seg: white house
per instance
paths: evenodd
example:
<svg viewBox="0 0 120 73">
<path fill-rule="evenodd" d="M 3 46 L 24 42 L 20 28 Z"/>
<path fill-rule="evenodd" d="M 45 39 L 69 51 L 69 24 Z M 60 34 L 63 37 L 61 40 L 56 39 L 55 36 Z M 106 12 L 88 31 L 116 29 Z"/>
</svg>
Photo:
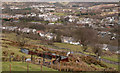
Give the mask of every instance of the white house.
<svg viewBox="0 0 120 73">
<path fill-rule="evenodd" d="M 78 42 L 70 42 L 70 44 L 77 45 L 81 44 Z"/>
<path fill-rule="evenodd" d="M 66 36 L 62 37 L 61 39 L 63 43 L 67 43 L 75 45 L 79 45 L 80 43 L 79 42 L 75 42 L 75 40 L 71 37 L 64 37 Z"/>
<path fill-rule="evenodd" d="M 27 33 L 29 33 L 31 30 L 28 28 L 24 28 L 20 31 Z"/>
<path fill-rule="evenodd" d="M 17 9 L 15 10 L 20 9 L 22 9 L 20 7 L 10 6 L 10 9 Z"/>
<path fill-rule="evenodd" d="M 3 9 L 4 9 L 4 7 L 0 8 Z"/>
<path fill-rule="evenodd" d="M 54 25 L 56 23 L 48 23 L 48 25 Z"/>
<path fill-rule="evenodd" d="M 38 34 L 42 37 L 45 37 L 45 34 L 44 33 L 40 33 Z"/>
<path fill-rule="evenodd" d="M 50 15 L 46 17 L 44 17 L 45 22 L 46 21 L 50 21 L 54 22 L 58 20 L 59 19 L 61 18 L 59 17 L 54 15 Z"/>
<path fill-rule="evenodd" d="M 119 50 L 114 53 L 120 54 L 120 50 Z"/>
<path fill-rule="evenodd" d="M 55 8 L 45 8 L 45 10 L 49 11 L 53 10 L 54 12 Z"/>
<path fill-rule="evenodd" d="M 37 29 L 32 29 L 32 31 L 35 35 L 36 30 Z"/>
<path fill-rule="evenodd" d="M 103 48 L 102 49 L 106 51 L 109 50 L 107 44 L 103 44 Z"/>
<path fill-rule="evenodd" d="M 37 16 L 41 18 L 42 17 L 47 17 L 47 14 L 40 14 Z"/>
<path fill-rule="evenodd" d="M 45 37 L 45 33 L 42 31 L 37 31 L 35 32 L 41 36 L 41 37 Z"/>
<path fill-rule="evenodd" d="M 2 29 L 6 29 L 6 27 L 2 27 Z"/>
<path fill-rule="evenodd" d="M 45 36 L 46 36 L 48 40 L 52 40 L 54 37 L 53 33 L 46 33 Z"/>
<path fill-rule="evenodd" d="M 71 18 L 70 17 L 69 22 L 74 22 L 76 20 Z"/>
</svg>

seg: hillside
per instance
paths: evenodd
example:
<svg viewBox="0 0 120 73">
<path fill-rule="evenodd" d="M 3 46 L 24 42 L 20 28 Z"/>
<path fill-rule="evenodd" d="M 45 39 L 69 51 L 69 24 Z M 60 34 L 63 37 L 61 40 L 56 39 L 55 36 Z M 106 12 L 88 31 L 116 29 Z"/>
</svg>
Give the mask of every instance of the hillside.
<svg viewBox="0 0 120 73">
<path fill-rule="evenodd" d="M 51 69 L 43 66 L 43 70 L 46 71 L 46 70 L 49 71 L 55 71 L 53 70 L 57 68 L 58 70 L 63 70 L 67 69 L 67 68 L 71 70 L 71 69 L 79 71 L 77 70 L 87 71 L 85 70 L 89 71 L 90 68 L 90 71 L 99 70 L 100 70 L 100 71 L 104 69 L 109 70 L 109 66 L 110 67 L 113 65 L 111 64 L 105 64 L 107 63 L 102 64 L 101 62 L 95 60 L 94 58 L 83 56 L 79 54 L 75 54 L 72 56 L 74 57 L 68 58 L 72 61 L 64 63 L 61 64 L 61 69 L 60 68 L 60 67 L 56 67 L 56 65 L 52 65 L 54 66 L 52 68 L 54 69 Z M 3 51 L 9 51 L 9 54 L 12 53 L 16 54 L 14 55 L 17 56 L 17 55 L 21 57 L 21 56 L 25 56 L 26 58 L 30 58 L 30 55 L 25 54 L 20 52 L 20 50 L 18 46 L 14 44 L 15 45 L 7 44 L 11 42 L 9 41 L 8 41 L 2 40 L 2 44 L 3 42 L 2 47 Z M 19 70 L 23 69 L 21 70 L 26 70 L 26 64 L 28 63 L 16 62 L 12 61 L 11 63 L 13 68 L 11 69 L 14 71 Z M 54 45 L 58 46 L 60 48 L 69 48 L 74 51 L 78 50 L 82 52 L 82 49 L 79 49 L 83 47 L 72 45 L 67 44 L 55 43 Z M 4 34 L 6 33 L 2 34 L 2 38 L 3 37 L 2 39 L 7 39 L 6 40 L 9 38 L 10 38 L 9 40 L 15 41 L 15 35 L 14 33 Z M 9 70 L 9 66 L 10 62 L 8 61 L 6 61 L 2 63 L 3 65 L 3 71 L 7 71 Z M 30 65 L 30 69 L 34 71 L 34 70 L 37 71 L 35 70 L 39 71 L 40 70 L 40 66 L 39 65 L 31 64 Z M 82 62 L 80 63 L 77 64 L 76 62 L 73 62 L 78 59 L 78 60 Z M 37 42 L 37 40 L 33 40 L 29 39 L 30 41 L 28 43 L 31 41 L 35 43 Z M 114 68 L 118 69 L 117 66 L 118 65 L 114 65 L 113 64 Z M 78 66 L 78 64 L 81 69 L 77 68 L 72 67 L 75 66 L 75 67 Z M 49 48 L 55 48 L 48 45 L 47 46 Z M 42 51 L 44 50 L 40 48 L 37 50 Z M 29 46 L 28 48 L 32 50 L 31 46 L 30 48 Z M 9 58 L 9 56 L 8 54 L 7 58 Z M 36 56 L 36 58 L 40 58 L 38 57 Z M 66 68 L 64 67 L 69 66 Z M 50 50 L 51 49 L 47 50 L 50 51 Z M 87 59 L 87 60 L 85 59 L 86 57 Z M 64 50 L 66 49 L 61 49 Z M 65 50 L 68 51 L 70 50 Z M 55 52 L 58 53 L 60 52 Z M 45 46 L 47 45 L 43 45 Z M 6 70 L 5 68 L 6 66 Z M 66 45 L 68 46 L 65 46 Z M 75 48 L 77 49 L 74 49 Z M 47 59 L 46 60 L 47 62 Z M 16 67 L 17 66 L 19 67 Z M 113 71 L 113 68 L 112 69 Z"/>
</svg>

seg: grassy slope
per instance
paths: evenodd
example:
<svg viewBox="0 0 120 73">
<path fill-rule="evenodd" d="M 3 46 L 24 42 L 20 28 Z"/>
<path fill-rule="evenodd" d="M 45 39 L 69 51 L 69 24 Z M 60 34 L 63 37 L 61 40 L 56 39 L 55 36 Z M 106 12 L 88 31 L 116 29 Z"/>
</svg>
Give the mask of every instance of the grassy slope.
<svg viewBox="0 0 120 73">
<path fill-rule="evenodd" d="M 30 55 L 25 54 L 18 51 L 20 50 L 19 47 L 15 46 L 11 46 L 7 44 L 1 44 L 4 46 L 8 46 L 8 48 L 4 47 L 2 47 L 2 51 L 9 51 L 9 55 L 12 51 L 13 53 L 14 51 L 15 55 L 20 55 L 20 56 L 24 55 L 26 57 L 30 57 Z M 17 62 L 11 62 L 12 67 L 12 71 L 26 71 L 27 67 L 26 69 L 27 66 L 27 63 Z M 29 70 L 34 71 L 40 71 L 40 66 L 38 65 L 33 64 L 29 64 L 30 68 Z M 9 66 L 10 62 L 2 62 L 2 70 L 5 71 L 9 71 Z M 3 38 L 5 39 L 14 40 L 15 42 L 15 34 L 11 33 L 9 34 L 2 34 L 8 37 Z M 56 71 L 54 69 L 48 68 L 44 66 L 43 67 L 43 71 Z M 9 44 L 9 41 L 5 41 L 1 40 L 2 43 L 7 43 L 8 42 Z M 28 42 L 32 41 L 33 43 L 33 40 L 31 40 Z M 11 37 L 13 38 L 10 38 Z"/>
<path fill-rule="evenodd" d="M 79 51 L 84 52 L 83 51 L 82 51 L 82 47 L 77 45 L 73 45 L 62 43 L 54 43 L 54 45 L 59 47 L 62 48 L 68 48 L 72 50 L 73 51 L 77 51 L 75 50 Z M 113 55 L 111 56 L 102 56 L 102 58 L 112 61 L 118 62 L 118 56 L 117 55 Z M 109 67 L 112 67 L 117 69 L 118 71 L 118 65 L 111 64 L 103 62 L 105 64 Z M 91 55 L 95 55 L 96 54 L 92 53 L 85 52 L 83 53 Z M 99 66 L 98 66 L 96 67 L 103 68 Z M 89 51 L 91 48 L 88 48 Z"/>
<path fill-rule="evenodd" d="M 54 45 L 60 48 L 67 48 L 71 50 L 72 51 L 79 51 L 83 52 L 82 49 L 82 47 L 78 45 L 73 45 L 62 43 L 54 43 Z M 19 51 L 18 47 L 14 47 L 9 45 L 6 45 L 10 48 L 7 48 L 3 47 L 3 50 L 7 50 L 5 51 L 9 50 L 9 52 L 15 52 L 15 54 L 27 56 L 25 57 L 31 57 L 28 55 L 24 54 L 20 52 Z M 7 39 L 16 41 L 15 40 L 15 34 L 11 33 L 9 34 L 3 34 L 8 37 L 5 38 Z M 39 41 L 33 40 L 28 41 L 31 42 L 37 42 Z M 110 64 L 106 64 L 110 66 L 112 65 Z M 116 67 L 118 65 L 113 65 Z M 48 45 L 48 47 L 52 47 L 50 46 Z M 13 38 L 8 38 L 11 37 Z M 62 49 L 65 50 L 67 49 Z M 3 42 L 5 42 L 4 40 Z M 84 53 L 85 53 L 85 52 L 84 51 Z M 87 54 L 87 53 L 86 52 L 86 54 Z M 6 63 L 5 62 L 5 64 L 6 64 Z"/>
<path fill-rule="evenodd" d="M 2 70 L 5 71 L 9 71 L 10 70 L 9 66 L 10 68 L 10 63 L 11 65 L 11 71 L 27 71 L 27 63 L 17 62 L 2 62 Z M 40 65 L 36 65 L 34 64 L 28 63 L 29 69 L 29 71 L 41 71 Z M 42 70 L 45 71 L 56 71 L 56 70 L 49 68 L 48 68 L 44 66 L 43 66 Z"/>
<path fill-rule="evenodd" d="M 118 56 L 116 55 L 112 55 L 114 56 L 102 56 L 103 59 L 105 59 L 116 62 L 119 62 Z"/>
<path fill-rule="evenodd" d="M 82 47 L 78 45 L 72 45 L 64 43 L 54 43 L 54 45 L 60 48 L 66 48 L 72 51 L 82 51 Z"/>
<path fill-rule="evenodd" d="M 90 47 L 88 47 L 87 51 L 91 51 L 89 52 L 84 52 L 82 51 L 82 47 L 78 45 L 74 45 L 63 43 L 54 43 L 54 45 L 60 48 L 68 48 L 69 50 L 74 51 L 79 51 L 89 55 L 96 55 L 92 52 L 92 48 Z M 118 56 L 116 55 L 108 56 L 104 56 L 104 55 L 100 58 L 106 59 L 112 61 L 118 62 Z M 65 49 L 65 50 L 66 50 L 67 49 Z M 90 52 L 91 52 L 91 53 L 90 54 Z"/>
<path fill-rule="evenodd" d="M 115 68 L 118 72 L 118 65 L 110 64 L 111 63 L 102 62 L 109 67 Z"/>
</svg>

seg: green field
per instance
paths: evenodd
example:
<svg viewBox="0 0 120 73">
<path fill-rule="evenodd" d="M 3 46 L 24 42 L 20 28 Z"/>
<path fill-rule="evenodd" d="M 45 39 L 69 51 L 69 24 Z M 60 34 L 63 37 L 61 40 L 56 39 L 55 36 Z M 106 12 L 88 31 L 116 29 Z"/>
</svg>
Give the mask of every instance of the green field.
<svg viewBox="0 0 120 73">
<path fill-rule="evenodd" d="M 66 50 L 68 49 L 68 51 L 71 51 L 69 50 L 74 51 L 82 51 L 82 47 L 79 45 L 74 45 L 63 43 L 54 43 L 54 45 L 60 48 L 67 48 L 67 49 L 63 49 Z"/>
<path fill-rule="evenodd" d="M 114 68 L 118 71 L 119 70 L 118 65 L 108 63 L 104 62 L 103 63 L 109 67 Z"/>
<path fill-rule="evenodd" d="M 114 56 L 102 56 L 103 59 L 105 59 L 116 62 L 119 62 L 118 56 L 116 55 L 112 55 Z"/>
<path fill-rule="evenodd" d="M 10 63 L 11 65 L 11 71 L 27 71 L 27 63 L 19 62 L 2 62 L 2 71 L 10 71 Z M 34 64 L 28 63 L 29 71 L 41 71 L 41 69 L 40 65 L 36 65 Z M 42 71 L 56 71 L 56 70 L 49 68 L 48 68 L 44 66 L 42 67 Z"/>
</svg>

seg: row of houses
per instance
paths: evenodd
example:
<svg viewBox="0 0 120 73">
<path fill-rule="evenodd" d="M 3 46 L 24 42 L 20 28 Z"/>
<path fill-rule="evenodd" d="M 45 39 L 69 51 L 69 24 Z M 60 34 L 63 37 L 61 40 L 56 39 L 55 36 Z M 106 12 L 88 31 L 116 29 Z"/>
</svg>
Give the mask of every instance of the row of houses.
<svg viewBox="0 0 120 73">
<path fill-rule="evenodd" d="M 5 27 L 0 27 L 0 28 L 4 30 L 14 31 L 18 30 L 16 31 L 20 31 L 24 33 L 28 33 L 32 32 L 33 34 L 37 34 L 42 37 L 44 38 L 48 38 L 46 39 L 51 40 L 54 38 L 55 38 L 55 40 L 57 35 L 54 34 L 49 32 L 39 31 L 38 31 L 35 29 L 24 28 L 22 29 L 17 27 L 7 26 Z M 76 41 L 75 39 L 71 37 L 61 36 L 61 40 L 63 44 L 64 43 L 76 45 L 81 45 L 82 46 L 81 42 L 80 41 Z M 111 51 L 116 51 L 114 52 L 119 53 L 118 48 L 117 46 L 113 46 L 105 44 L 102 44 L 102 49 L 106 51 L 110 50 Z M 106 34 L 110 34 L 110 32 L 100 32 Z M 116 35 L 115 33 L 114 35 Z M 111 34 L 112 34 L 112 33 L 111 32 Z"/>
<path fill-rule="evenodd" d="M 56 35 L 52 33 L 48 32 L 41 31 L 34 29 L 26 28 L 22 28 L 10 26 L 5 26 L 7 27 L 1 27 L 1 29 L 11 31 L 17 31 L 25 33 L 30 33 L 37 34 L 42 37 L 47 38 L 49 40 L 51 40 L 56 37 Z"/>
<path fill-rule="evenodd" d="M 108 31 L 99 31 L 98 34 L 98 36 L 102 37 L 109 36 L 110 36 L 110 40 L 115 40 L 117 36 L 117 34 L 116 33 L 112 33 Z"/>
<path fill-rule="evenodd" d="M 39 11 L 44 13 L 45 12 L 51 11 L 55 11 L 56 9 L 54 5 L 42 4 L 38 4 L 40 5 L 33 5 L 28 7 L 33 8 Z"/>
<path fill-rule="evenodd" d="M 118 46 L 114 46 L 105 44 L 101 44 L 102 49 L 106 51 L 109 51 L 107 50 L 114 52 L 118 54 L 120 54 L 120 51 Z"/>
<path fill-rule="evenodd" d="M 62 43 L 66 43 L 76 45 L 80 45 L 80 42 L 75 40 L 74 38 L 65 36 L 62 36 L 61 39 Z M 52 40 L 53 38 L 56 39 L 57 35 L 52 33 L 40 31 L 37 31 L 38 34 L 42 37 L 47 37 L 49 39 L 47 40 Z M 82 46 L 82 45 L 81 44 L 81 46 Z"/>
<path fill-rule="evenodd" d="M 56 35 L 52 33 L 48 32 L 38 31 L 35 32 L 40 36 L 44 38 L 47 38 L 48 40 L 52 40 L 53 38 L 56 39 Z"/>
<path fill-rule="evenodd" d="M 62 43 L 66 43 L 76 45 L 80 45 L 80 42 L 79 41 L 75 42 L 77 41 L 73 38 L 71 37 L 62 36 L 61 39 Z"/>
<path fill-rule="evenodd" d="M 23 9 L 22 8 L 14 6 L 10 6 L 10 9 L 17 9 L 15 10 L 19 9 Z"/>
<path fill-rule="evenodd" d="M 14 31 L 18 31 L 24 33 L 30 33 L 37 34 L 41 37 L 43 38 L 47 38 L 49 40 L 56 39 L 56 36 L 58 35 L 48 32 L 46 32 L 34 29 L 26 28 L 22 28 L 10 26 L 5 26 L 7 27 L 2 26 L 4 27 L 0 27 L 2 30 Z M 80 42 L 79 41 L 75 42 L 77 41 L 73 38 L 71 37 L 62 36 L 61 39 L 62 43 L 66 43 L 76 45 L 80 45 Z"/>
<path fill-rule="evenodd" d="M 48 25 L 63 25 L 65 24 L 59 23 L 48 23 Z"/>
<path fill-rule="evenodd" d="M 46 21 L 54 22 L 59 20 L 60 18 L 61 20 L 61 17 L 56 15 L 54 15 L 50 13 L 45 13 L 47 14 L 39 14 L 38 17 L 40 18 L 44 18 L 45 22 Z M 68 20 L 69 22 L 73 22 L 77 19 L 79 18 L 77 16 L 67 15 L 69 16 L 64 16 L 64 18 L 70 18 Z"/>
<path fill-rule="evenodd" d="M 49 21 L 54 22 L 59 20 L 61 18 L 55 15 L 48 15 L 44 17 L 45 22 L 46 21 Z"/>
<path fill-rule="evenodd" d="M 40 14 L 38 15 L 34 13 L 30 13 L 32 14 L 23 15 L 21 14 L 17 14 L 13 16 L 13 15 L 4 14 L 0 14 L 0 17 L 3 18 L 9 18 L 7 19 L 11 18 L 15 18 L 19 19 L 21 17 L 36 17 L 43 18 L 44 21 L 48 21 L 51 22 L 47 24 L 50 25 L 65 25 L 61 23 L 53 23 L 56 22 L 61 19 L 61 17 L 51 14 Z M 111 23 L 105 23 L 107 22 L 103 23 L 104 21 L 105 20 L 101 20 L 102 24 L 97 25 L 93 23 L 94 19 L 87 18 L 83 18 L 79 20 L 76 20 L 79 18 L 74 16 L 68 15 L 70 16 L 65 16 L 64 18 L 70 17 L 69 18 L 68 22 L 76 22 L 77 25 L 81 26 L 86 27 L 86 26 L 94 28 L 111 28 L 115 26 L 115 24 Z M 109 22 L 113 21 L 114 20 L 110 20 Z M 107 19 L 109 19 L 108 17 Z M 113 17 L 112 19 L 114 19 Z"/>
<path fill-rule="evenodd" d="M 0 18 L 9 18 L 7 19 L 12 18 L 16 18 L 25 17 L 25 15 L 19 14 L 14 15 L 4 14 L 0 14 Z"/>
<path fill-rule="evenodd" d="M 51 5 L 45 4 L 39 4 L 37 5 L 33 5 L 29 7 L 34 8 L 42 8 L 53 7 L 51 8 L 55 7 L 55 5 Z"/>
<path fill-rule="evenodd" d="M 89 18 L 84 18 L 80 19 L 77 23 L 78 24 L 91 24 L 93 21 L 93 19 Z"/>
<path fill-rule="evenodd" d="M 19 19 L 21 17 L 36 17 L 43 18 L 45 22 L 46 21 L 49 21 L 54 22 L 59 20 L 61 18 L 59 16 L 48 14 L 38 14 L 38 15 L 34 13 L 32 13 L 24 15 L 22 14 L 11 15 L 7 14 L 0 14 L 0 18 L 9 18 L 7 19 L 11 18 L 15 18 Z"/>
</svg>

